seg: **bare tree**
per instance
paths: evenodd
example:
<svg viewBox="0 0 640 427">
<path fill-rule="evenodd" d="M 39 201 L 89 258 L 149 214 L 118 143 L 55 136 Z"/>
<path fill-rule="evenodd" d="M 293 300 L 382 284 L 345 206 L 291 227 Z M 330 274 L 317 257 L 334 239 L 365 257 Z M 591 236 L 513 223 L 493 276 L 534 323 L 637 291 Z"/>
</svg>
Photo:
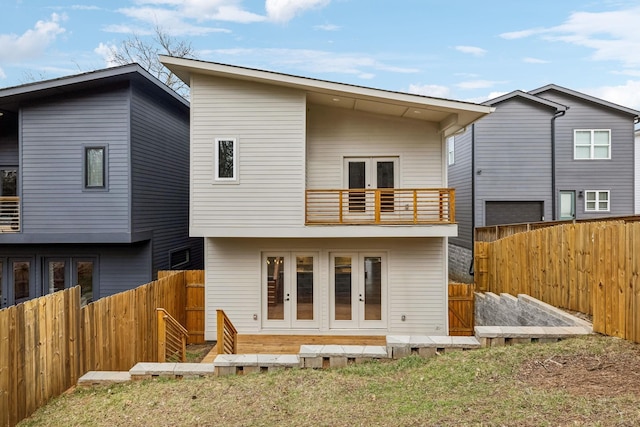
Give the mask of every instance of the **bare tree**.
<svg viewBox="0 0 640 427">
<path fill-rule="evenodd" d="M 176 39 L 168 34 L 164 29 L 156 25 L 151 41 L 143 40 L 139 35 L 134 34 L 122 42 L 120 46 L 113 46 L 111 49 L 111 60 L 117 64 L 123 65 L 135 62 L 139 63 L 145 69 L 185 98 L 189 98 L 189 87 L 162 64 L 158 59 L 158 54 L 163 54 L 175 57 L 186 58 L 196 58 L 194 49 L 190 42 Z"/>
</svg>

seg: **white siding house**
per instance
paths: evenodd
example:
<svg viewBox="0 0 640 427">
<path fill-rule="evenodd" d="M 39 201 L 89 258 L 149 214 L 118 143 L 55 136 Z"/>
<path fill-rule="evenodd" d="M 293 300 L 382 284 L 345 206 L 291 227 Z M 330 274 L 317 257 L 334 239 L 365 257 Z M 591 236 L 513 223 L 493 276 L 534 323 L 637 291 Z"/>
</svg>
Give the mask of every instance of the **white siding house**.
<svg viewBox="0 0 640 427">
<path fill-rule="evenodd" d="M 216 309 L 223 309 L 240 333 L 265 334 L 447 334 L 447 238 L 457 234 L 454 191 L 447 188 L 445 138 L 492 111 L 492 107 L 360 87 L 202 61 L 162 56 L 161 61 L 191 87 L 190 234 L 205 238 L 206 304 L 205 338 L 211 340 L 216 338 Z"/>
</svg>

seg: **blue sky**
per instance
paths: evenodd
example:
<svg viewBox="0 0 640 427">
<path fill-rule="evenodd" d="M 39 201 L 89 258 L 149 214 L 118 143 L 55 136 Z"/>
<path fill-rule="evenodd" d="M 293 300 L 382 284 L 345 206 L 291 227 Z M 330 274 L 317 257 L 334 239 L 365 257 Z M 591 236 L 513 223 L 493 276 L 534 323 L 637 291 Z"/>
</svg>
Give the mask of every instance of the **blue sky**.
<svg viewBox="0 0 640 427">
<path fill-rule="evenodd" d="M 4 0 L 0 22 L 0 87 L 14 86 L 32 81 L 79 73 L 110 66 L 108 47 L 118 45 L 133 33 L 148 38 L 156 25 L 177 38 L 191 41 L 199 59 L 268 70 L 383 89 L 478 102 L 518 89 L 529 90 L 551 83 L 557 84 L 640 110 L 640 2 L 624 0 L 315 0 Z"/>
</svg>

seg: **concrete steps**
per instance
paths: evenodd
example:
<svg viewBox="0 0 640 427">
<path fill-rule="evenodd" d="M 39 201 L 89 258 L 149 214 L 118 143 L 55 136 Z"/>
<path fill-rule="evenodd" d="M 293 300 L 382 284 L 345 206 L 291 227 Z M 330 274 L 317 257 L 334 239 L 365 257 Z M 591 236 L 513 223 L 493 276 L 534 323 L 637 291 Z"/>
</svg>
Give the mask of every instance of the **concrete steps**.
<svg viewBox="0 0 640 427">
<path fill-rule="evenodd" d="M 447 352 L 470 350 L 484 347 L 506 345 L 528 342 L 551 342 L 592 333 L 589 327 L 537 327 L 477 326 L 475 329 L 476 337 L 462 336 L 390 335 L 386 337 L 386 346 L 368 345 L 301 345 L 298 354 L 224 354 L 216 356 L 212 363 L 139 363 L 127 372 L 107 372 L 91 371 L 82 376 L 78 382 L 78 386 L 86 386 L 112 384 L 135 380 L 151 379 L 156 377 L 177 378 L 232 375 L 265 372 L 283 369 L 304 368 L 318 369 L 344 367 L 350 364 L 389 359 L 398 359 L 412 355 L 430 357 Z"/>
<path fill-rule="evenodd" d="M 90 371 L 83 375 L 78 381 L 78 386 L 84 386 L 107 385 L 126 382 L 133 380 L 137 380 L 150 379 L 159 377 L 180 379 L 185 378 L 194 378 L 214 375 L 214 367 L 212 364 L 190 363 L 162 363 L 140 362 L 129 370 L 124 372 L 120 371 L 116 372 L 112 371 Z"/>
</svg>

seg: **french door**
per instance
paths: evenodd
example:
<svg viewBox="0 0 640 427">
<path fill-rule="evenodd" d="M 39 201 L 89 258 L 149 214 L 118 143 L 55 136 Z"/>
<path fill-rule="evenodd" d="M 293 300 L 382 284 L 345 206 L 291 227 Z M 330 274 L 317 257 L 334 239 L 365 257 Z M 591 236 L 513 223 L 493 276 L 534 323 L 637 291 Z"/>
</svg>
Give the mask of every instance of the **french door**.
<svg viewBox="0 0 640 427">
<path fill-rule="evenodd" d="M 316 277 L 318 257 L 316 253 L 280 252 L 262 254 L 262 294 L 263 328 L 318 328 L 318 312 L 317 281 Z"/>
<path fill-rule="evenodd" d="M 363 190 L 386 189 L 393 189 L 397 187 L 398 157 L 367 157 L 365 158 L 345 158 L 345 184 L 347 188 L 355 191 L 349 191 L 348 202 L 346 207 L 347 213 L 352 215 L 363 214 L 374 214 L 376 206 L 375 193 L 370 191 L 361 191 Z M 394 202 L 394 191 L 380 191 L 379 208 L 381 212 L 391 212 L 395 211 Z"/>
<path fill-rule="evenodd" d="M 0 258 L 0 308 L 2 308 L 24 302 L 36 296 L 33 262 L 31 258 Z"/>
<path fill-rule="evenodd" d="M 386 291 L 387 287 L 386 256 L 380 253 L 356 253 L 333 253 L 330 257 L 330 325 L 331 329 L 352 328 L 385 328 L 387 324 Z"/>
</svg>

